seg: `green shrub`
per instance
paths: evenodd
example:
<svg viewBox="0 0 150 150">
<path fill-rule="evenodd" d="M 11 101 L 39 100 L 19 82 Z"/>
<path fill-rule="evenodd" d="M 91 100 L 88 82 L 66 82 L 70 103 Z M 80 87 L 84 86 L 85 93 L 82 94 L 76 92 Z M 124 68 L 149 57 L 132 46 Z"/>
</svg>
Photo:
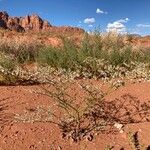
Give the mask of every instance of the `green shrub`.
<svg viewBox="0 0 150 150">
<path fill-rule="evenodd" d="M 28 63 L 37 62 L 42 66 L 49 66 L 54 68 L 57 70 L 61 69 L 67 71 L 79 72 L 81 76 L 85 76 L 82 74 L 90 74 L 89 77 L 98 76 L 102 76 L 100 75 L 105 69 L 105 74 L 107 69 L 102 68 L 98 63 L 102 61 L 106 63 L 104 68 L 109 68 L 108 66 L 111 66 L 111 68 L 120 67 L 126 64 L 130 66 L 132 62 L 139 62 L 139 63 L 143 62 L 146 64 L 150 64 L 150 52 L 148 48 L 141 48 L 136 50 L 130 43 L 130 38 L 129 42 L 125 42 L 126 35 L 119 35 L 111 33 L 103 34 L 99 31 L 95 31 L 95 32 L 91 34 L 85 33 L 84 37 L 80 45 L 76 45 L 74 41 L 73 41 L 68 37 L 61 37 L 63 43 L 61 47 L 56 47 L 41 45 L 34 43 L 27 44 L 25 43 L 19 44 L 14 42 L 10 43 L 4 42 L 4 41 L 0 43 L 0 52 L 8 56 L 15 62 L 19 65 L 20 64 Z M 10 67 L 14 65 L 6 59 L 2 59 L 0 64 L 7 68 L 12 68 Z M 131 68 L 134 69 L 133 67 L 129 67 L 131 72 Z M 107 67 L 106 66 L 107 63 Z"/>
<path fill-rule="evenodd" d="M 2 67 L 7 69 L 7 70 L 11 71 L 15 68 L 16 64 L 16 62 L 12 60 L 9 56 L 7 56 L 2 53 L 0 55 L 0 66 L 2 66 Z"/>
</svg>

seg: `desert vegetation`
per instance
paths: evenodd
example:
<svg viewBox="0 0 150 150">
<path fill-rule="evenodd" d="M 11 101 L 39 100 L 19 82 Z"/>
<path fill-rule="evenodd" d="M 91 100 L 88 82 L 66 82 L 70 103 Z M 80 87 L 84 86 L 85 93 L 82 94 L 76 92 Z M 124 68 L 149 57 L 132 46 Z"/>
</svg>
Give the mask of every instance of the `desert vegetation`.
<svg viewBox="0 0 150 150">
<path fill-rule="evenodd" d="M 37 122 L 41 121 L 54 123 L 59 127 L 62 132 L 62 137 L 64 138 L 71 139 L 75 142 L 77 142 L 85 138 L 86 138 L 91 142 L 94 136 L 100 133 L 118 132 L 114 127 L 118 128 L 119 132 L 123 132 L 122 127 L 127 124 L 137 123 L 142 122 L 148 121 L 150 112 L 149 113 L 150 107 L 150 102 L 145 103 L 141 103 L 137 98 L 131 95 L 127 94 L 122 96 L 123 102 L 118 99 L 111 101 L 106 100 L 105 97 L 109 94 L 114 90 L 111 86 L 105 93 L 99 88 L 94 86 L 90 83 L 79 83 L 61 78 L 60 80 L 49 80 L 49 84 L 42 86 L 40 92 L 33 91 L 38 94 L 45 95 L 52 98 L 52 99 L 56 104 L 57 109 L 61 112 L 57 113 L 50 107 L 46 109 L 41 107 L 37 107 L 33 112 L 29 110 L 22 114 L 16 114 L 15 118 L 17 122 L 23 121 L 24 122 Z M 81 92 L 79 93 L 75 91 L 75 87 L 80 89 Z M 74 91 L 74 94 L 71 93 Z"/>
<path fill-rule="evenodd" d="M 38 85 L 38 90 L 31 92 L 38 95 L 47 96 L 49 99 L 49 107 L 42 107 L 40 105 L 33 109 L 26 109 L 21 113 L 16 113 L 13 117 L 13 122 L 18 123 L 35 123 L 39 122 L 55 124 L 61 132 L 61 137 L 66 140 L 71 140 L 78 143 L 84 140 L 91 141 L 99 134 L 107 134 L 124 133 L 124 126 L 138 123 L 149 122 L 150 112 L 150 102 L 142 102 L 136 97 L 129 94 L 125 94 L 121 96 L 121 99 L 117 98 L 113 100 L 105 98 L 120 87 L 125 86 L 126 82 L 134 83 L 143 81 L 145 82 L 150 80 L 150 52 L 148 47 L 136 47 L 133 43 L 133 37 L 130 35 L 124 35 L 113 33 L 102 33 L 97 30 L 91 33 L 85 33 L 77 37 L 65 35 L 58 35 L 46 32 L 38 32 L 36 36 L 32 39 L 32 33 L 18 33 L 18 36 L 15 40 L 10 38 L 5 38 L 6 31 L 1 30 L 0 49 L 0 85 Z M 137 134 L 127 133 L 128 137 L 128 143 L 132 149 L 137 150 L 148 149 L 148 146 L 142 147 Z M 38 39 L 49 36 L 53 36 L 60 41 L 56 45 L 48 44 L 43 43 Z M 103 90 L 103 87 L 98 88 L 89 82 L 85 82 L 92 80 L 99 81 L 107 85 L 107 90 Z M 3 118 L 3 110 L 0 104 L 0 123 L 8 122 L 9 121 Z M 106 146 L 108 150 L 113 149 L 111 146 Z M 50 107 L 54 102 L 54 108 Z M 23 39 L 20 37 L 25 37 L 25 34 L 28 36 Z M 80 92 L 75 92 L 77 88 Z"/>
<path fill-rule="evenodd" d="M 91 34 L 85 33 L 80 40 L 80 44 L 76 43 L 73 38 L 64 37 L 60 36 L 62 44 L 57 46 L 47 45 L 41 43 L 34 40 L 28 41 L 23 41 L 5 40 L 1 39 L 1 44 L 0 48 L 1 56 L 1 63 L 0 61 L 1 69 L 1 74 L 7 74 L 6 77 L 10 83 L 17 80 L 20 82 L 20 80 L 24 80 L 34 82 L 46 82 L 45 79 L 40 79 L 41 72 L 43 77 L 53 73 L 58 74 L 64 74 L 69 75 L 73 78 L 92 78 L 103 79 L 107 81 L 114 78 L 123 78 L 125 77 L 135 79 L 137 78 L 145 80 L 149 80 L 150 53 L 148 48 L 138 47 L 133 46 L 131 42 L 131 37 L 127 35 L 121 35 L 113 33 L 103 34 L 99 31 L 95 31 L 95 32 Z M 27 70 L 26 66 L 31 66 L 33 65 L 35 69 L 33 74 L 30 69 Z M 48 70 L 43 72 L 43 69 Z"/>
</svg>

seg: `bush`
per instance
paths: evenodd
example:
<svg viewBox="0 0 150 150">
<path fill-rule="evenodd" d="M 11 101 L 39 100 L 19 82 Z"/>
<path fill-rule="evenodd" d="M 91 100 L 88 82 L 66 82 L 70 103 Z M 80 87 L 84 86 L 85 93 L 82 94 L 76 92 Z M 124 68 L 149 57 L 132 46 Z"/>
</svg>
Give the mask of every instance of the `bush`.
<svg viewBox="0 0 150 150">
<path fill-rule="evenodd" d="M 62 46 L 56 47 L 41 45 L 33 43 L 23 43 L 9 42 L 1 41 L 0 52 L 2 53 L 10 59 L 1 60 L 1 65 L 5 68 L 10 68 L 14 66 L 14 64 L 20 65 L 26 63 L 31 63 L 38 62 L 42 67 L 49 66 L 53 68 L 57 71 L 59 70 L 63 70 L 66 72 L 71 72 L 78 73 L 78 77 L 86 77 L 93 78 L 91 77 L 101 78 L 103 77 L 112 78 L 113 76 L 118 77 L 116 74 L 120 75 L 119 70 L 123 67 L 125 71 L 121 74 L 126 74 L 126 72 L 134 70 L 137 65 L 132 65 L 133 62 L 135 64 L 144 62 L 146 65 L 150 63 L 150 53 L 149 49 L 141 48 L 136 50 L 132 45 L 130 39 L 127 42 L 128 37 L 124 35 L 120 35 L 112 33 L 104 34 L 97 31 L 91 34 L 85 33 L 84 37 L 80 45 L 76 45 L 74 41 L 73 41 L 68 37 L 60 37 L 63 42 Z M 13 63 L 9 63 L 9 60 L 15 62 Z"/>
</svg>

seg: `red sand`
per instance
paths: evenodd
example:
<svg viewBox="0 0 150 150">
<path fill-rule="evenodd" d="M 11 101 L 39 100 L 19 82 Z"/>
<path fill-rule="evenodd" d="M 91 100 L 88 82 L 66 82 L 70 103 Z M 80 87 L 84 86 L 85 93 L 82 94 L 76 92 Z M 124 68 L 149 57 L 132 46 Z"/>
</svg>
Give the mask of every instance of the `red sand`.
<svg viewBox="0 0 150 150">
<path fill-rule="evenodd" d="M 49 97 L 35 94 L 32 93 L 31 90 L 35 90 L 39 86 L 15 86 L 9 87 L 1 86 L 0 88 L 1 94 L 0 99 L 7 99 L 0 102 L 0 104 L 4 104 L 8 106 L 4 112 L 2 110 L 3 115 L 8 117 L 4 119 L 6 122 L 0 135 L 0 150 L 104 150 L 108 144 L 109 145 L 114 146 L 114 150 L 118 150 L 123 147 L 127 150 L 131 149 L 129 145 L 127 134 L 130 131 L 134 132 L 138 131 L 141 144 L 143 144 L 146 146 L 150 145 L 150 123 L 148 122 L 126 125 L 124 129 L 124 133 L 110 134 L 101 134 L 94 137 L 93 141 L 88 141 L 84 140 L 78 143 L 74 143 L 70 140 L 62 139 L 61 134 L 59 129 L 56 125 L 49 123 L 41 123 L 43 122 L 35 123 L 16 123 L 14 122 L 8 125 L 6 119 L 9 120 L 13 114 L 23 113 L 23 110 L 33 108 L 40 106 L 46 107 L 52 104 Z M 121 96 L 125 94 L 129 94 L 133 96 L 138 98 L 142 102 L 146 102 L 150 101 L 150 82 L 145 83 L 128 84 L 126 87 L 122 87 L 107 96 L 107 98 L 112 100 L 116 98 L 121 98 Z"/>
</svg>

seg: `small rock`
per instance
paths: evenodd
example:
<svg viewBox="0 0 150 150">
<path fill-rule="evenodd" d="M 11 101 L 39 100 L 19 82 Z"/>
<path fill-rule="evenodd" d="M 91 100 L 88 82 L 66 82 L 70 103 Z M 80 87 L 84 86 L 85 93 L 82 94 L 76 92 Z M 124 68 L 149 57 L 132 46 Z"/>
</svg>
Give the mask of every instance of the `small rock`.
<svg viewBox="0 0 150 150">
<path fill-rule="evenodd" d="M 119 130 L 121 131 L 123 127 L 123 124 L 117 123 L 115 123 L 114 126 L 115 127 Z"/>
</svg>

